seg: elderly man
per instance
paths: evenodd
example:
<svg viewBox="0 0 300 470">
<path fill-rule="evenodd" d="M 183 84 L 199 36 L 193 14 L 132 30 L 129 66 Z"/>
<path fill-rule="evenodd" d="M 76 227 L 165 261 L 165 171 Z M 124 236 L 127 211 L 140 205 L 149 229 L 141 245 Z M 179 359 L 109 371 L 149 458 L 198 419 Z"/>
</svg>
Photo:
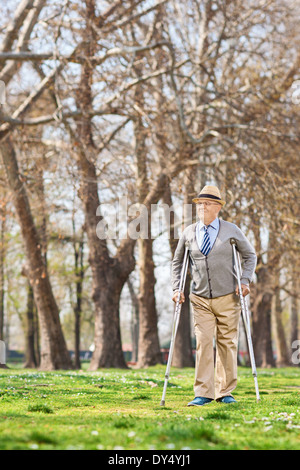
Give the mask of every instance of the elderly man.
<svg viewBox="0 0 300 470">
<path fill-rule="evenodd" d="M 178 291 L 181 270 L 186 243 L 189 247 L 189 264 L 192 280 L 190 299 L 193 308 L 194 324 L 196 340 L 196 356 L 194 390 L 195 398 L 187 406 L 200 406 L 208 403 L 215 399 L 223 403 L 232 403 L 236 401 L 232 395 L 237 383 L 237 362 L 238 328 L 241 308 L 238 294 L 238 290 L 234 268 L 232 247 L 230 240 L 234 238 L 242 259 L 243 269 L 241 283 L 243 296 L 247 295 L 250 291 L 249 285 L 253 277 L 257 260 L 255 250 L 242 232 L 236 225 L 223 220 L 218 217 L 220 211 L 225 202 L 221 197 L 219 189 L 215 186 L 205 186 L 197 197 L 193 200 L 197 205 L 198 222 L 187 227 L 183 232 L 176 249 L 172 264 L 172 275 L 173 301 L 176 302 L 180 294 L 180 303 L 185 301 L 184 294 Z M 215 335 L 216 345 L 216 362 L 214 363 L 213 339 Z"/>
</svg>

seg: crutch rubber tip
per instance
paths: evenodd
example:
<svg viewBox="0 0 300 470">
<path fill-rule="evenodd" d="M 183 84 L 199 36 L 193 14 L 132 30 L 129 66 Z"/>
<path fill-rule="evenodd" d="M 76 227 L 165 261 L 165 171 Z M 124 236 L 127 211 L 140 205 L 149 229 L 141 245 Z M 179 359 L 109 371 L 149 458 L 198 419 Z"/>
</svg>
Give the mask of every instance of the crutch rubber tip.
<svg viewBox="0 0 300 470">
<path fill-rule="evenodd" d="M 165 406 L 165 402 L 163 399 L 160 404 L 160 406 Z"/>
</svg>

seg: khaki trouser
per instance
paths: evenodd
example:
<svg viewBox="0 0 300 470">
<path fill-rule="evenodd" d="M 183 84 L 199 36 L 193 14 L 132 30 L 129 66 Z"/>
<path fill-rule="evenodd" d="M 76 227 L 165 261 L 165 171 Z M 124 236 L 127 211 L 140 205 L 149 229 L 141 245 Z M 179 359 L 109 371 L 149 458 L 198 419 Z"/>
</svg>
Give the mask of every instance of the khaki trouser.
<svg viewBox="0 0 300 470">
<path fill-rule="evenodd" d="M 237 356 L 239 319 L 241 310 L 239 298 L 235 293 L 211 299 L 203 298 L 191 293 L 190 300 L 193 308 L 194 318 L 194 324 L 196 339 L 196 357 L 194 389 L 195 397 L 199 396 L 215 399 L 230 395 L 235 388 L 237 383 Z M 213 342 L 214 334 L 216 341 L 216 363 L 214 367 L 214 355 Z"/>
</svg>

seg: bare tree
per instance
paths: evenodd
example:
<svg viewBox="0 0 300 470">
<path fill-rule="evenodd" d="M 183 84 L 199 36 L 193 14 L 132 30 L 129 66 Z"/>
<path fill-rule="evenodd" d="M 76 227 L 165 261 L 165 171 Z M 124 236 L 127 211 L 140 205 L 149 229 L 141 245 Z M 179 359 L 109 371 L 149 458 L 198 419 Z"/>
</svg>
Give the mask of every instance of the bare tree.
<svg viewBox="0 0 300 470">
<path fill-rule="evenodd" d="M 24 183 L 20 175 L 19 167 L 17 157 L 9 131 L 9 126 L 3 127 L 1 138 L 1 152 L 4 166 L 6 171 L 8 183 L 11 190 L 16 210 L 18 215 L 23 237 L 28 263 L 28 275 L 29 281 L 33 289 L 35 301 L 38 309 L 41 329 L 41 344 L 42 348 L 41 357 L 41 369 L 71 368 L 71 363 L 70 358 L 68 353 L 60 324 L 58 308 L 53 294 L 46 266 L 41 251 L 41 244 L 34 221 L 31 210 Z M 20 36 L 18 48 L 21 49 L 27 46 L 30 35 L 37 20 L 40 12 L 45 2 L 41 1 L 35 1 L 32 9 L 30 9 L 24 19 L 24 27 Z M 1 71 L 1 78 L 6 84 L 10 80 L 16 64 L 10 63 Z M 23 103 L 22 110 L 29 108 L 29 103 Z M 20 8 L 19 16 L 23 16 L 23 10 Z M 17 21 L 19 26 L 21 21 Z"/>
</svg>

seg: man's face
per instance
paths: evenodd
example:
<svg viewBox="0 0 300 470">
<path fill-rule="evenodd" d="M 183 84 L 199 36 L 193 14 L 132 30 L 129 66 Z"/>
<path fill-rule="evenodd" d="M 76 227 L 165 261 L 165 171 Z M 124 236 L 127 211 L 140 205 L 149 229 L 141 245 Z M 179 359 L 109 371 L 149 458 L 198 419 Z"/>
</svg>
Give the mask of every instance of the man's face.
<svg viewBox="0 0 300 470">
<path fill-rule="evenodd" d="M 218 203 L 208 201 L 204 201 L 200 203 L 197 203 L 197 214 L 200 220 L 206 225 L 210 224 L 218 215 L 220 211 L 222 206 Z"/>
</svg>

